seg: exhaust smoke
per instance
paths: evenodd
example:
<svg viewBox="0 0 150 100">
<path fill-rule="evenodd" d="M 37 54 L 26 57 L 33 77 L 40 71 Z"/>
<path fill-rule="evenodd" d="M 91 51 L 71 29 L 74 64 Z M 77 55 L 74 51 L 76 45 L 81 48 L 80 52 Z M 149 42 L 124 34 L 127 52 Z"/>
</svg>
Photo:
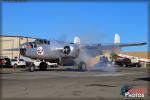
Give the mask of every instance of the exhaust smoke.
<svg viewBox="0 0 150 100">
<path fill-rule="evenodd" d="M 78 64 L 81 60 L 82 61 L 86 63 L 87 70 L 90 71 L 100 71 L 111 72 L 115 72 L 116 70 L 115 66 L 111 63 L 113 62 L 107 61 L 109 60 L 105 58 L 107 57 L 101 56 L 103 57 L 98 56 L 94 57 L 96 56 L 92 56 L 92 54 L 89 50 L 81 49 L 79 54 L 78 58 L 75 59 L 75 60 Z"/>
</svg>

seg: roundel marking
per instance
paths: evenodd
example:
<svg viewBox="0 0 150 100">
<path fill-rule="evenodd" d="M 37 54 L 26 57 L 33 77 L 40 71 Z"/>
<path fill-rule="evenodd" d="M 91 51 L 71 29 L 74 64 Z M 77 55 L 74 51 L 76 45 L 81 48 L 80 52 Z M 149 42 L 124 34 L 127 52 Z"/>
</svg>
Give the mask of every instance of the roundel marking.
<svg viewBox="0 0 150 100">
<path fill-rule="evenodd" d="M 43 55 L 44 53 L 44 49 L 42 47 L 38 47 L 37 50 L 37 55 Z"/>
</svg>

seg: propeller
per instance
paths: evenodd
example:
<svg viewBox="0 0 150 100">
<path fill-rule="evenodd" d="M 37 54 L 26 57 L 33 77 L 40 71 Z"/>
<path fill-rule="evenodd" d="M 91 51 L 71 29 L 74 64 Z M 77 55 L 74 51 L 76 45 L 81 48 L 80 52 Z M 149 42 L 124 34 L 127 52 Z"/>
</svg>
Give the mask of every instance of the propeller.
<svg viewBox="0 0 150 100">
<path fill-rule="evenodd" d="M 69 46 L 65 46 L 63 50 L 63 53 L 68 55 L 71 51 L 70 47 Z"/>
</svg>

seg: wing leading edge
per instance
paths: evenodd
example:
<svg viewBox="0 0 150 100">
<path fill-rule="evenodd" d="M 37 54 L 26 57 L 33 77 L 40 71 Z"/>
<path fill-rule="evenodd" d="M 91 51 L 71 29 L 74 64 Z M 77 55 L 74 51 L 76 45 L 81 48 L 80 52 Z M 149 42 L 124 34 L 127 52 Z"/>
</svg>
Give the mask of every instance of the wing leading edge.
<svg viewBox="0 0 150 100">
<path fill-rule="evenodd" d="M 115 45 L 119 45 L 119 47 L 123 47 L 134 46 L 140 46 L 148 44 L 144 42 L 145 43 L 120 43 Z"/>
<path fill-rule="evenodd" d="M 107 44 L 100 44 L 86 45 L 79 45 L 83 48 L 90 49 L 95 49 L 100 48 L 104 50 L 105 48 L 106 50 L 109 49 L 120 48 L 124 47 L 135 46 L 140 46 L 148 44 L 144 42 L 145 43 L 121 43 Z"/>
<path fill-rule="evenodd" d="M 80 48 L 84 50 L 88 51 L 88 53 L 90 53 L 94 56 L 95 55 L 96 56 L 102 53 L 102 51 L 106 50 L 110 50 L 113 51 L 118 49 L 118 50 L 122 48 L 123 47 L 136 46 L 140 46 L 148 44 L 146 43 L 115 43 L 113 44 L 105 44 L 107 45 L 102 44 L 98 44 L 88 45 L 84 45 L 80 44 Z"/>
</svg>

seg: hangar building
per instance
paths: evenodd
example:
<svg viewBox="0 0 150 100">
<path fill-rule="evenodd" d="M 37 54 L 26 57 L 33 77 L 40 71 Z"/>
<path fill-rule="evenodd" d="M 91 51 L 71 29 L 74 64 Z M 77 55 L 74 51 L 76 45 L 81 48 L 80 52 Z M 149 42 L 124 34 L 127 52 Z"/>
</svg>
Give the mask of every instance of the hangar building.
<svg viewBox="0 0 150 100">
<path fill-rule="evenodd" d="M 16 57 L 20 58 L 20 52 L 18 51 L 6 51 L 2 49 L 18 48 L 19 48 L 20 44 L 27 42 L 29 42 L 34 40 L 36 40 L 30 37 L 16 36 L 0 36 L 0 56 L 6 56 L 12 59 Z"/>
</svg>

